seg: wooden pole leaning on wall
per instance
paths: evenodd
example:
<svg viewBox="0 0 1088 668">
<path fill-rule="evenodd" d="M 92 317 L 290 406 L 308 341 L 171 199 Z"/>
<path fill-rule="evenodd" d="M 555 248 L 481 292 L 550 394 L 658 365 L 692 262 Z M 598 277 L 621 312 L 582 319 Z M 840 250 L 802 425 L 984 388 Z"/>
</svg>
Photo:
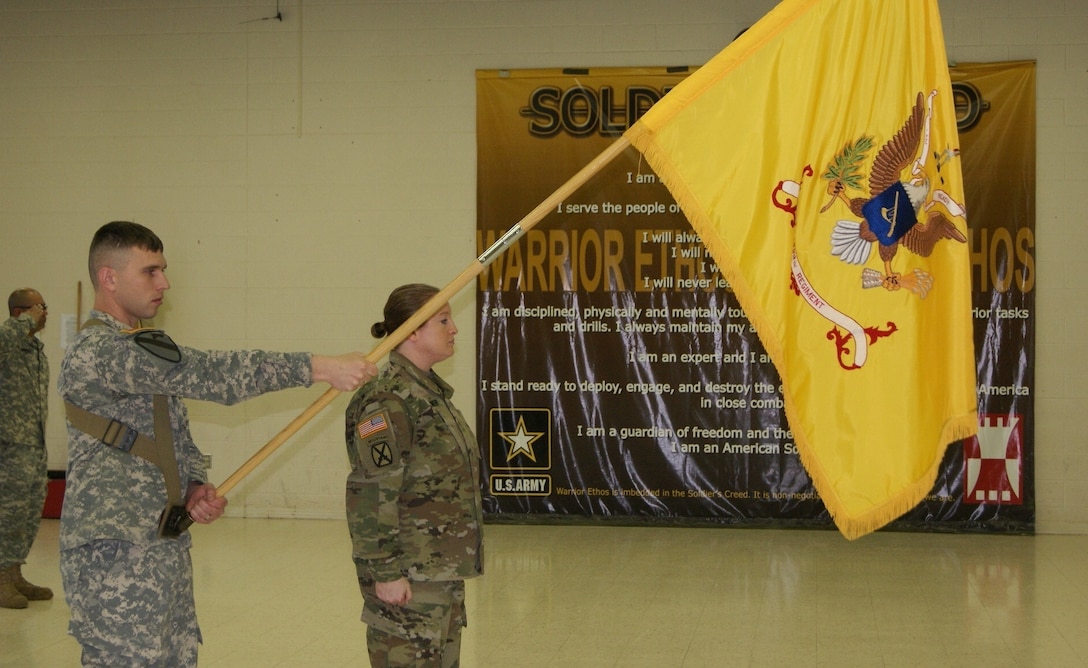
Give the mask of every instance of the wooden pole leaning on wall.
<svg viewBox="0 0 1088 668">
<path fill-rule="evenodd" d="M 505 233 L 459 275 L 442 289 L 396 330 L 383 339 L 365 358 L 376 364 L 424 323 L 466 285 L 482 272 L 488 265 L 518 239 L 622 152 L 630 145 L 625 136 L 614 142 Z M 338 397 L 341 391 L 330 388 L 217 487 L 217 496 L 223 497 L 292 436 Z"/>
</svg>

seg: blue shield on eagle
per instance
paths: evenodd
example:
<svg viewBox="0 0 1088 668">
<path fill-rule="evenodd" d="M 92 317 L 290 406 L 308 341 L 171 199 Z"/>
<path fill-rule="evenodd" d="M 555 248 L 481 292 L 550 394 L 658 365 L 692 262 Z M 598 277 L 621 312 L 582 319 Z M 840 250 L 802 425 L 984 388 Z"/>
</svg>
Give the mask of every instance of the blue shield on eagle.
<svg viewBox="0 0 1088 668">
<path fill-rule="evenodd" d="M 862 213 L 868 224 L 870 231 L 875 234 L 880 244 L 886 246 L 892 245 L 908 233 L 917 222 L 917 217 L 904 185 L 897 181 L 862 206 Z"/>
</svg>

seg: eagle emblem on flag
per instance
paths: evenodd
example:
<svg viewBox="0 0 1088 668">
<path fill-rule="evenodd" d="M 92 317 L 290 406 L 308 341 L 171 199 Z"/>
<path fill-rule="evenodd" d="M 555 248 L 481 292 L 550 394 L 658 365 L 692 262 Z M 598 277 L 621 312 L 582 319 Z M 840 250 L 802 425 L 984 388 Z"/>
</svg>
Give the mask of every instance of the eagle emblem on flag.
<svg viewBox="0 0 1088 668">
<path fill-rule="evenodd" d="M 904 274 L 893 267 L 901 247 L 919 256 L 928 257 L 937 243 L 947 238 L 965 244 L 967 238 L 935 204 L 940 201 L 953 216 L 963 217 L 966 209 L 940 189 L 931 192 L 931 181 L 927 171 L 934 89 L 926 100 L 919 91 L 910 115 L 896 134 L 888 140 L 876 155 L 870 175 L 867 197 L 849 197 L 846 192 L 851 188 L 860 190 L 859 165 L 872 145 L 872 138 L 864 136 L 846 146 L 828 166 L 823 178 L 829 181 L 827 191 L 832 198 L 820 211 L 824 212 L 837 202 L 842 202 L 859 220 L 838 220 L 831 235 L 831 252 L 844 262 L 855 265 L 865 265 L 875 247 L 882 262 L 882 270 L 863 268 L 861 285 L 865 288 L 883 287 L 890 292 L 906 288 L 923 299 L 934 286 L 934 276 L 917 267 Z M 957 150 L 949 149 L 934 157 L 938 174 L 942 163 L 959 155 Z M 924 214 L 924 223 L 918 220 Z"/>
<path fill-rule="evenodd" d="M 943 153 L 935 153 L 930 167 L 930 127 L 936 89 L 926 98 L 919 91 L 909 116 L 894 136 L 887 140 L 874 158 L 867 185 L 867 196 L 848 197 L 849 190 L 865 191 L 862 167 L 875 144 L 874 138 L 866 134 L 846 143 L 830 162 L 823 175 L 830 199 L 818 212 L 823 215 L 837 203 L 843 203 L 859 220 L 837 220 L 830 237 L 830 254 L 849 265 L 866 265 L 876 248 L 882 269 L 862 266 L 861 288 L 882 287 L 891 293 L 905 288 L 923 300 L 934 287 L 935 278 L 919 266 L 904 273 L 894 267 L 901 246 L 918 257 L 929 257 L 938 242 L 948 239 L 966 244 L 967 238 L 947 216 L 965 218 L 965 207 L 940 188 L 933 189 L 932 181 L 941 182 L 940 166 L 958 157 L 958 149 L 946 148 Z M 836 346 L 839 365 L 844 370 L 860 369 L 866 362 L 870 345 L 899 331 L 896 322 L 889 320 L 884 327 L 861 325 L 855 317 L 836 308 L 819 294 L 795 253 L 791 269 L 791 285 L 795 293 L 835 326 L 826 335 Z M 801 182 L 781 180 L 772 195 L 773 204 L 791 215 L 791 226 L 797 226 L 796 198 L 800 196 Z M 814 172 L 807 166 L 806 176 Z"/>
</svg>

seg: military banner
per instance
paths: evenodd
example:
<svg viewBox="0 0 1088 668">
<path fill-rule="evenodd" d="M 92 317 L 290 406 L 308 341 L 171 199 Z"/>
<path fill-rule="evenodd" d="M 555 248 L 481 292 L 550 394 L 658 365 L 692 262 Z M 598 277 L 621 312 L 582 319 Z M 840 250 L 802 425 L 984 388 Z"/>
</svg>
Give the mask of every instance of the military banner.
<svg viewBox="0 0 1088 668">
<path fill-rule="evenodd" d="M 841 533 L 853 539 L 886 525 L 919 503 L 932 487 L 947 444 L 976 434 L 977 422 L 965 208 L 953 101 L 937 0 L 904 3 L 863 0 L 785 0 L 648 111 L 625 135 L 642 153 L 672 193 L 723 272 L 779 372 L 787 417 L 806 470 Z M 920 372 L 923 366 L 942 379 L 934 384 Z"/>
<path fill-rule="evenodd" d="M 832 519 L 801 462 L 797 439 L 788 425 L 782 383 L 775 366 L 720 268 L 643 155 L 632 147 L 615 160 L 492 263 L 478 279 L 478 435 L 485 459 L 485 506 L 492 518 L 522 521 L 608 521 L 829 527 Z M 1030 531 L 1034 522 L 1031 452 L 1031 347 L 1033 343 L 1033 68 L 1028 64 L 997 64 L 976 72 L 956 67 L 952 77 L 970 227 L 965 242 L 970 249 L 981 418 L 979 435 L 948 449 L 931 493 L 892 527 Z M 479 71 L 478 75 L 478 248 L 482 250 L 636 122 L 659 99 L 691 73 L 685 68 Z M 991 185 L 991 168 L 972 158 L 974 146 L 985 146 L 988 166 L 1000 154 L 1009 183 Z M 972 208 L 998 187 L 1005 206 Z M 1008 137 L 1007 127 L 1023 128 L 1021 137 Z"/>
</svg>

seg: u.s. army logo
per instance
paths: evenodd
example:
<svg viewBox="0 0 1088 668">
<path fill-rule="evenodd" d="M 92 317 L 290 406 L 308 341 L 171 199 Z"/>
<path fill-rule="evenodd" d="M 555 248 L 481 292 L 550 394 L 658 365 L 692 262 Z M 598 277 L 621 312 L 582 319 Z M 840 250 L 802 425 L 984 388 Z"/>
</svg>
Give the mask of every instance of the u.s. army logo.
<svg viewBox="0 0 1088 668">
<path fill-rule="evenodd" d="M 550 408 L 493 408 L 490 413 L 490 454 L 488 484 L 491 495 L 520 496 L 547 496 L 551 494 L 551 453 L 552 443 L 551 426 L 552 422 Z"/>
<path fill-rule="evenodd" d="M 494 470 L 546 470 L 551 468 L 551 410 L 544 408 L 493 408 L 490 414 L 490 467 Z"/>
<path fill-rule="evenodd" d="M 370 445 L 370 451 L 372 460 L 376 466 L 380 468 L 392 464 L 392 452 L 388 442 L 382 441 Z"/>
</svg>

